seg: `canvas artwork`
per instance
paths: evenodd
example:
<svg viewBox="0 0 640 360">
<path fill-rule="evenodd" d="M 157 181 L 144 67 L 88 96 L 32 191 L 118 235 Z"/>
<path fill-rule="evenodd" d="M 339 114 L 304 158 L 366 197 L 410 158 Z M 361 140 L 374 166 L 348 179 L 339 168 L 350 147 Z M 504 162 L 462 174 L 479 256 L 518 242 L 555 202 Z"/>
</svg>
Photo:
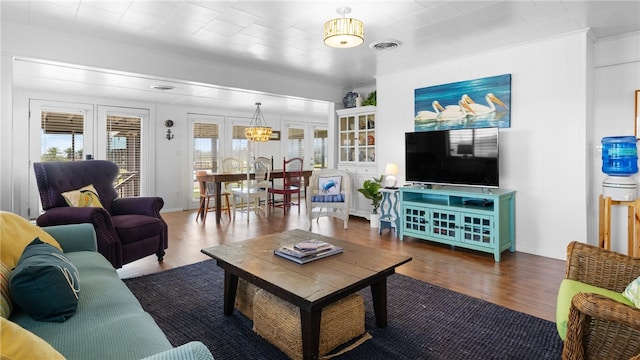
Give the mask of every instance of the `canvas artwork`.
<svg viewBox="0 0 640 360">
<path fill-rule="evenodd" d="M 511 74 L 505 74 L 496 76 L 439 85 L 414 90 L 415 118 L 415 131 L 426 131 L 471 128 L 497 127 L 502 128 L 510 127 L 511 81 Z"/>
</svg>

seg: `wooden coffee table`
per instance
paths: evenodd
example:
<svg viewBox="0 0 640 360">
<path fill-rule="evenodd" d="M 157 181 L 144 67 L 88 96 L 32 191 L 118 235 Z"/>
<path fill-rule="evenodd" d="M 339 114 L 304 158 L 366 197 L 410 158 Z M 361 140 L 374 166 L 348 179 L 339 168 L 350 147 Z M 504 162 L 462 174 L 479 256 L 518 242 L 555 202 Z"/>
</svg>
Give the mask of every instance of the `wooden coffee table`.
<svg viewBox="0 0 640 360">
<path fill-rule="evenodd" d="M 391 253 L 386 251 L 347 242 L 301 230 L 291 230 L 285 232 L 264 236 L 249 240 L 202 249 L 203 253 L 217 260 L 217 265 L 225 270 L 224 295 L 224 314 L 229 316 L 233 313 L 238 278 L 242 278 L 300 308 L 303 354 L 305 359 L 318 359 L 321 312 L 322 308 L 368 286 L 371 287 L 374 312 L 377 327 L 387 326 L 387 277 L 395 273 L 395 268 L 413 259 L 409 256 Z M 345 252 L 301 265 L 273 254 L 273 250 L 280 246 L 305 240 L 312 238 L 325 241 L 344 248 Z"/>
</svg>

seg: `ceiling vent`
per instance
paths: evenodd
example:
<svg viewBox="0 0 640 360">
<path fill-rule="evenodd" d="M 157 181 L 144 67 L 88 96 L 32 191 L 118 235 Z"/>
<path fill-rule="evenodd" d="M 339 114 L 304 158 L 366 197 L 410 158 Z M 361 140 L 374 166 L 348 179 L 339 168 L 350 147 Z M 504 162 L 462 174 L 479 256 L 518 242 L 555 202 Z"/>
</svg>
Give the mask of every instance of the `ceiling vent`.
<svg viewBox="0 0 640 360">
<path fill-rule="evenodd" d="M 173 86 L 169 85 L 151 85 L 150 88 L 163 91 L 171 91 L 177 89 Z"/>
<path fill-rule="evenodd" d="M 401 43 L 395 40 L 382 40 L 384 41 L 380 41 L 372 43 L 368 46 L 373 50 L 378 51 L 384 51 L 391 50 L 397 48 L 400 44 Z"/>
</svg>

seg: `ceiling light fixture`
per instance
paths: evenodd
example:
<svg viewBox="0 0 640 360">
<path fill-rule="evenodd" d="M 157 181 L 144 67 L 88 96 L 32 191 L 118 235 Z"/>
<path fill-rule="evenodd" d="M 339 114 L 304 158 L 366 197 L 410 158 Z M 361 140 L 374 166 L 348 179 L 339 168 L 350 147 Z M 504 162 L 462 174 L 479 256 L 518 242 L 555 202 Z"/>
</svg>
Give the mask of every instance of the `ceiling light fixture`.
<svg viewBox="0 0 640 360">
<path fill-rule="evenodd" d="M 340 7 L 336 9 L 337 13 L 342 15 L 342 18 L 338 18 L 327 21 L 324 25 L 324 43 L 328 46 L 336 48 L 351 48 L 361 45 L 364 41 L 364 27 L 363 22 L 357 19 L 350 18 L 346 18 L 346 14 L 351 13 L 351 8 L 347 7 Z"/>
<path fill-rule="evenodd" d="M 259 102 L 254 103 L 257 107 L 253 115 L 249 126 L 245 130 L 245 136 L 249 141 L 264 142 L 269 141 L 272 133 L 272 128 L 267 126 L 263 115 L 260 108 L 261 103 Z"/>
</svg>

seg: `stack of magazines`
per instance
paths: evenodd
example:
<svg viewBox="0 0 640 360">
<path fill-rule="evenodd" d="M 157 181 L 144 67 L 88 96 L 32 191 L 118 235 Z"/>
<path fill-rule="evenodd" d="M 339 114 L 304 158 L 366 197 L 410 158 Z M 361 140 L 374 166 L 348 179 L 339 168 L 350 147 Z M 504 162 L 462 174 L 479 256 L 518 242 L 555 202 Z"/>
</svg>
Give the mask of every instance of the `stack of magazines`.
<svg viewBox="0 0 640 360">
<path fill-rule="evenodd" d="M 314 239 L 310 239 L 293 244 L 286 245 L 274 250 L 274 254 L 290 260 L 300 264 L 304 264 L 316 260 L 343 252 L 343 248 L 331 244 L 326 242 Z"/>
</svg>

